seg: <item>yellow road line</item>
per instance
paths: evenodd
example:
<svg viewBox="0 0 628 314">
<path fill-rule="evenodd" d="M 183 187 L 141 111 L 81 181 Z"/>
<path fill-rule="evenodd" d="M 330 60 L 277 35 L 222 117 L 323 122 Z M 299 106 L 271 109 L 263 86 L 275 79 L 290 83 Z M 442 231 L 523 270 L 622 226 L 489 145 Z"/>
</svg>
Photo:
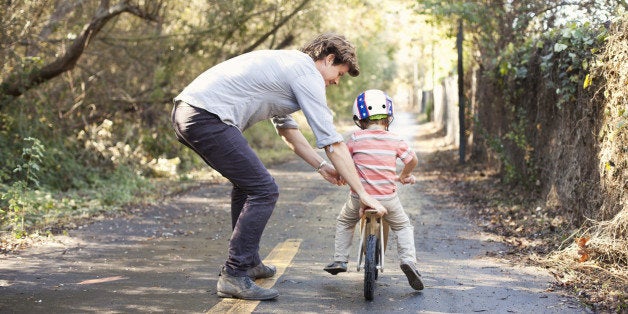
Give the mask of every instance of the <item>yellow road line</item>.
<svg viewBox="0 0 628 314">
<path fill-rule="evenodd" d="M 290 265 L 300 246 L 302 239 L 289 239 L 276 245 L 263 262 L 265 264 L 276 265 L 276 274 L 271 278 L 257 280 L 256 284 L 264 288 L 270 288 L 274 286 L 278 278 L 281 277 L 289 265 Z M 220 302 L 210 309 L 207 313 L 251 313 L 261 301 L 240 300 L 240 299 L 223 298 Z"/>
</svg>

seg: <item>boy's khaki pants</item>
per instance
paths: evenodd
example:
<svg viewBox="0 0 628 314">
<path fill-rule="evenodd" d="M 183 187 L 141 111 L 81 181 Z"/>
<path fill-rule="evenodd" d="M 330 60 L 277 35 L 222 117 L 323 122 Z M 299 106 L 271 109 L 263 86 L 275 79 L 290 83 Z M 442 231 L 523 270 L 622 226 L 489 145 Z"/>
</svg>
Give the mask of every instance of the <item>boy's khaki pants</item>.
<svg viewBox="0 0 628 314">
<path fill-rule="evenodd" d="M 385 200 L 379 199 L 380 203 L 387 209 L 388 213 L 384 216 L 384 220 L 388 223 L 391 229 L 397 236 L 397 245 L 400 264 L 415 264 L 416 260 L 416 253 L 414 239 L 414 229 L 398 197 L 394 196 L 393 198 Z M 337 219 L 336 225 L 334 261 L 348 262 L 355 226 L 360 219 L 359 214 L 360 201 L 356 196 L 349 195 Z"/>
</svg>

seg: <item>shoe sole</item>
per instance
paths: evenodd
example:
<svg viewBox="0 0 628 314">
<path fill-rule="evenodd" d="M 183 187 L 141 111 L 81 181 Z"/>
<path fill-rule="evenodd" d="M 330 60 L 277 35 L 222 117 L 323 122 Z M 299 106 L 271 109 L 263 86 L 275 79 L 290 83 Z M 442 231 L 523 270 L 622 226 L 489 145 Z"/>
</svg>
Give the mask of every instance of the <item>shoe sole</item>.
<svg viewBox="0 0 628 314">
<path fill-rule="evenodd" d="M 416 290 L 423 290 L 424 286 L 420 278 L 420 276 L 408 265 L 404 264 L 400 266 L 402 270 L 408 279 L 408 281 L 411 287 Z"/>
<path fill-rule="evenodd" d="M 217 292 L 217 295 L 222 298 L 230 298 L 248 300 L 256 300 L 261 301 L 266 300 L 270 300 L 274 299 L 278 297 L 278 294 L 273 296 L 263 297 L 252 297 L 246 298 L 238 296 L 233 294 L 229 294 L 221 292 Z"/>
<path fill-rule="evenodd" d="M 333 275 L 337 275 L 337 274 L 342 272 L 346 272 L 346 269 L 338 268 L 333 268 L 327 269 L 326 267 L 325 271 Z"/>
</svg>

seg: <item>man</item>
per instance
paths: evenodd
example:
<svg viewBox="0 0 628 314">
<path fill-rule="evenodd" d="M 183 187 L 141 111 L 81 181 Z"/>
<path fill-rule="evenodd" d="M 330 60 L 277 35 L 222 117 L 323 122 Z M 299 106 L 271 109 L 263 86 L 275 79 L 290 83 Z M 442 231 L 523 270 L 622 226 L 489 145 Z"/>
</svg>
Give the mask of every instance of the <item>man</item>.
<svg viewBox="0 0 628 314">
<path fill-rule="evenodd" d="M 367 193 L 362 186 L 342 136 L 335 130 L 332 114 L 326 103 L 325 87 L 339 83 L 340 78 L 347 73 L 352 76 L 360 75 L 354 46 L 341 35 L 326 33 L 318 36 L 300 50 L 271 50 L 253 51 L 223 62 L 202 73 L 176 97 L 172 115 L 173 126 L 179 140 L 203 158 L 206 163 L 232 182 L 233 186 L 231 196 L 232 234 L 229 244 L 229 255 L 218 279 L 217 290 L 219 296 L 255 300 L 266 300 L 278 297 L 278 290 L 259 287 L 254 283 L 253 279 L 273 277 L 276 267 L 262 264 L 258 251 L 261 236 L 278 198 L 278 188 L 272 177 L 243 137 L 242 132 L 252 125 L 262 120 L 271 119 L 278 133 L 294 152 L 314 168 L 330 183 L 340 185 L 346 183 L 359 195 L 363 206 L 385 211 L 381 204 Z M 298 110 L 302 110 L 316 138 L 316 147 L 325 149 L 331 165 L 321 158 L 307 141 L 290 115 Z"/>
</svg>

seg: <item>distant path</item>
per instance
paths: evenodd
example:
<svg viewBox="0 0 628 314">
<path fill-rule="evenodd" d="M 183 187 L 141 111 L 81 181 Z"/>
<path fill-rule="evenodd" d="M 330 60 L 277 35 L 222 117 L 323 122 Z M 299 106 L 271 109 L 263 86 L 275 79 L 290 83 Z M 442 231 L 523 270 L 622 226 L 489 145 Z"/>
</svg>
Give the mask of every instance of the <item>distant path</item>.
<svg viewBox="0 0 628 314">
<path fill-rule="evenodd" d="M 280 200 L 264 234 L 260 253 L 277 263 L 283 274 L 261 284 L 276 287 L 281 296 L 273 302 L 238 302 L 217 298 L 215 289 L 219 266 L 225 259 L 230 229 L 229 184 L 208 184 L 153 206 L 138 209 L 126 217 L 102 220 L 69 232 L 69 236 L 57 236 L 48 243 L 11 255 L 0 256 L 0 313 L 205 313 L 218 307 L 223 311 L 240 309 L 263 313 L 333 313 L 402 312 L 449 313 L 588 313 L 573 299 L 547 290 L 551 277 L 542 269 L 509 264 L 493 257 L 506 248 L 468 220 L 457 206 L 454 191 L 437 191 L 434 177 L 417 172 L 417 185 L 400 187 L 400 197 L 414 224 L 419 268 L 427 288 L 422 292 L 412 291 L 398 265 L 393 238 L 386 254 L 386 270 L 379 276 L 374 302 L 364 302 L 362 291 L 363 274 L 355 271 L 355 256 L 352 252 L 349 272 L 333 276 L 321 270 L 332 257 L 335 218 L 347 194 L 347 187 L 331 186 L 302 161 L 296 160 L 270 169 L 281 188 Z M 395 122 L 395 131 L 408 137 L 421 158 L 440 144 L 439 139 L 429 136 L 433 131 L 429 124 L 415 125 L 413 116 L 398 113 Z M 281 254 L 272 250 L 283 245 L 294 252 Z"/>
</svg>

